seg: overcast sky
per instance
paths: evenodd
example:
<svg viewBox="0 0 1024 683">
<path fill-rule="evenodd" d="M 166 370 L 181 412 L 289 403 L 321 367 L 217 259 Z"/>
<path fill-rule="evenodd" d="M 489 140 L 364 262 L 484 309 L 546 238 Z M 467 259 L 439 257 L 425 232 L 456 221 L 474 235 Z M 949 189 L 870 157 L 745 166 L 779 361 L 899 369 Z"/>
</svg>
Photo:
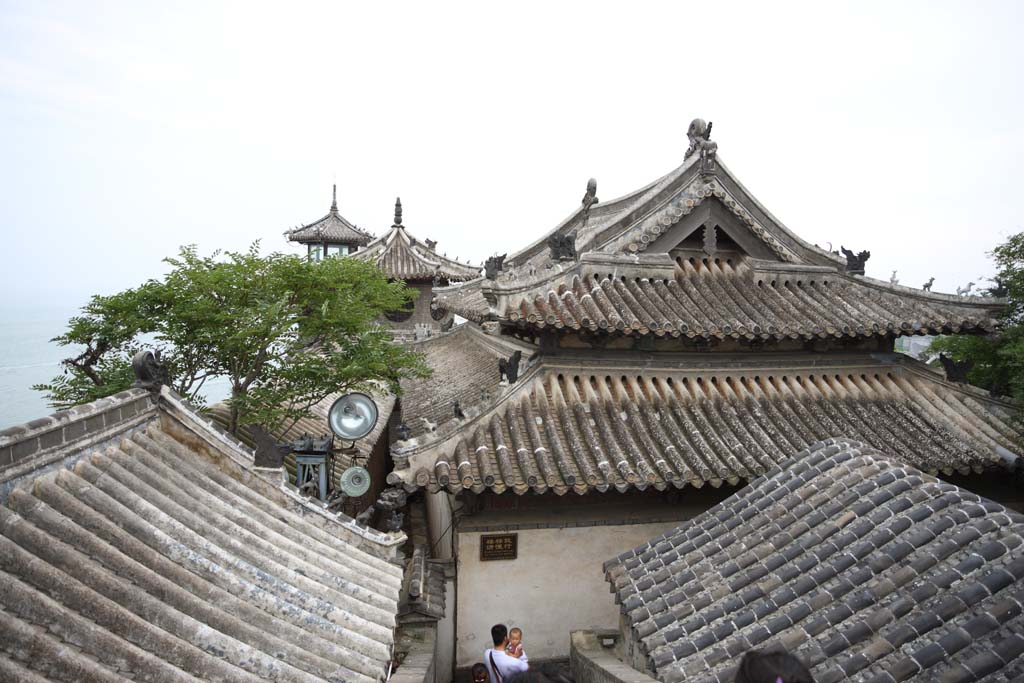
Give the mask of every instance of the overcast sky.
<svg viewBox="0 0 1024 683">
<path fill-rule="evenodd" d="M 342 215 L 378 235 L 390 225 L 394 197 L 402 196 L 405 223 L 415 235 L 438 240 L 440 250 L 478 263 L 491 253 L 516 251 L 553 227 L 578 205 L 589 177 L 597 177 L 599 198 L 620 197 L 682 163 L 688 122 L 697 116 L 713 121 L 720 157 L 762 203 L 797 234 L 812 242 L 872 251 L 867 274 L 917 286 L 934 274 L 936 291 L 947 291 L 992 272 L 985 253 L 1007 235 L 1022 230 L 1024 136 L 1022 3 L 778 3 L 410 3 L 60 3 L 1 1 L 0 6 L 0 224 L 4 233 L 1 304 L 82 303 L 91 293 L 111 293 L 161 273 L 161 259 L 194 242 L 204 251 L 243 248 L 258 238 L 267 250 L 289 250 L 281 232 L 326 214 L 334 181 Z"/>
</svg>

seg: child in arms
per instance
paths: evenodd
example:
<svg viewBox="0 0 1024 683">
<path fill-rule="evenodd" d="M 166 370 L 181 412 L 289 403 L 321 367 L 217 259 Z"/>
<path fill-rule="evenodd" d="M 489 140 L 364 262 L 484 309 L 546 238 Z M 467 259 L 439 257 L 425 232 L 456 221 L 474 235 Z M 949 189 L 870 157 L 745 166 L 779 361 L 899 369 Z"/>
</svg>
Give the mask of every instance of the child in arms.
<svg viewBox="0 0 1024 683">
<path fill-rule="evenodd" d="M 506 653 L 510 656 L 517 658 L 523 661 L 528 661 L 522 642 L 523 634 L 521 629 L 517 627 L 513 627 L 509 632 L 508 643 L 506 647 Z"/>
</svg>

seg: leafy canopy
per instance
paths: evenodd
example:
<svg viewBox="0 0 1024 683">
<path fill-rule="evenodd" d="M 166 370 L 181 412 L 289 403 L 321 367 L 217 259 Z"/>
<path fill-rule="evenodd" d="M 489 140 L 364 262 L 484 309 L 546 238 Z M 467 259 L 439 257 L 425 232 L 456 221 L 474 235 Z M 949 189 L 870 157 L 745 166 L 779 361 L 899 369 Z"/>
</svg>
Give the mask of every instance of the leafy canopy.
<svg viewBox="0 0 1024 683">
<path fill-rule="evenodd" d="M 389 332 L 376 322 L 382 313 L 403 308 L 415 295 L 400 282 L 391 282 L 373 264 L 349 258 L 332 258 L 317 262 L 298 256 L 275 254 L 260 256 L 258 242 L 245 252 L 229 252 L 200 256 L 194 246 L 182 247 L 177 257 L 164 259 L 172 268 L 164 278 L 109 296 L 94 296 L 78 316 L 71 318 L 67 332 L 53 340 L 63 346 L 84 346 L 84 352 L 63 361 L 65 373 L 34 389 L 46 392 L 53 407 L 66 407 L 122 391 L 132 384 L 131 357 L 143 347 L 158 347 L 171 375 L 174 389 L 196 401 L 205 380 L 221 375 L 230 381 L 231 432 L 237 432 L 239 425 L 258 423 L 273 427 L 308 415 L 310 407 L 334 392 L 363 388 L 372 382 L 382 382 L 396 392 L 400 378 L 429 374 L 420 356 L 392 342 Z"/>
<path fill-rule="evenodd" d="M 1024 404 L 1024 232 L 1009 236 L 1006 242 L 996 247 L 991 254 L 997 267 L 996 286 L 990 289 L 990 293 L 1007 297 L 1008 303 L 1001 315 L 1001 332 L 995 336 L 972 336 L 964 335 L 939 337 L 929 346 L 929 352 L 937 354 L 941 352 L 957 361 L 971 360 L 975 363 L 967 377 L 971 384 L 988 390 L 997 395 L 1009 396 L 1019 403 Z"/>
</svg>

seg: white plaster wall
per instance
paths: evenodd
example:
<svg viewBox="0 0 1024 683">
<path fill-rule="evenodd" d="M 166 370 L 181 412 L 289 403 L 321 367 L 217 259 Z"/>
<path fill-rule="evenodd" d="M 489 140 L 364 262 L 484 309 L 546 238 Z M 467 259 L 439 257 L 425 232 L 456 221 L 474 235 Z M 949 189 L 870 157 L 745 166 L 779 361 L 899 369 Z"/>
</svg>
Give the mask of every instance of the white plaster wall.
<svg viewBox="0 0 1024 683">
<path fill-rule="evenodd" d="M 458 584 L 456 666 L 462 668 L 482 660 L 483 652 L 490 644 L 490 627 L 498 622 L 524 629 L 524 643 L 531 659 L 569 656 L 569 631 L 587 628 L 618 628 L 619 612 L 602 571 L 605 561 L 681 523 L 677 521 L 630 525 L 518 530 L 518 556 L 516 560 L 480 562 L 479 558 L 480 536 L 491 532 L 463 532 L 458 534 Z"/>
</svg>

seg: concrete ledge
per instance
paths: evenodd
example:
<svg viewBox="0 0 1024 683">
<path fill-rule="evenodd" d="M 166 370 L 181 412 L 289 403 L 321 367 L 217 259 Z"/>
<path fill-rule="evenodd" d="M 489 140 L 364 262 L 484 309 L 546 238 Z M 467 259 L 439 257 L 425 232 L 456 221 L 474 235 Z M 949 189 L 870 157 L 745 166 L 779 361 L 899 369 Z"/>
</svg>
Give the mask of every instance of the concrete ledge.
<svg viewBox="0 0 1024 683">
<path fill-rule="evenodd" d="M 406 628 L 400 628 L 396 636 L 396 652 L 400 654 L 404 653 L 404 657 L 396 670 L 391 675 L 388 683 L 435 683 L 435 672 L 436 624 L 431 625 Z"/>
<path fill-rule="evenodd" d="M 570 660 L 571 670 L 576 683 L 658 683 L 658 681 L 650 676 L 636 670 L 619 660 L 614 654 L 614 649 L 602 647 L 602 635 L 592 631 L 573 631 L 570 637 Z M 606 637 L 619 637 L 617 632 Z"/>
</svg>

